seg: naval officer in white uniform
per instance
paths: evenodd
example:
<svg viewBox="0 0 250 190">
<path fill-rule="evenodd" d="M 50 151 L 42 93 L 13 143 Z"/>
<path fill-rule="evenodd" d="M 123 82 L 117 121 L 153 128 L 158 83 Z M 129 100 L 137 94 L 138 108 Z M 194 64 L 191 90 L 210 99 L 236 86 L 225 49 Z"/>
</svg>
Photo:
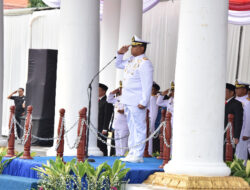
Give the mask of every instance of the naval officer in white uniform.
<svg viewBox="0 0 250 190">
<path fill-rule="evenodd" d="M 151 91 L 153 82 L 153 67 L 151 62 L 145 55 L 146 48 L 148 43 L 140 39 L 136 35 L 132 39 L 132 45 L 124 46 L 118 51 L 116 63 L 116 67 L 120 69 L 124 69 L 123 92 L 121 98 L 121 103 L 124 104 L 125 112 L 127 119 L 129 131 L 130 135 L 128 140 L 129 152 L 126 157 L 121 159 L 123 161 L 138 163 L 143 162 L 143 155 L 145 147 L 145 143 L 141 143 L 146 139 L 146 115 L 147 107 L 149 103 L 151 95 Z M 130 46 L 132 46 L 131 51 L 132 56 L 128 60 L 123 60 L 124 54 L 128 51 Z M 140 144 L 140 145 L 135 147 L 133 146 Z"/>
<path fill-rule="evenodd" d="M 168 108 L 167 109 L 167 112 L 170 112 L 172 114 L 171 121 L 171 123 L 173 127 L 173 123 L 172 120 L 173 122 L 174 108 L 174 93 L 175 85 L 174 81 L 171 81 L 171 89 L 169 89 L 163 92 L 158 96 L 156 104 L 159 106 L 164 107 Z M 164 98 L 166 96 L 168 97 L 165 101 Z"/>
<path fill-rule="evenodd" d="M 246 83 L 240 82 L 241 81 L 237 81 L 235 82 L 236 92 L 236 97 L 235 99 L 241 102 L 243 107 L 243 123 L 240 137 L 239 142 L 236 147 L 236 151 L 235 153 L 237 158 L 244 160 L 248 160 L 248 155 L 250 152 L 250 104 L 247 98 L 248 98 L 248 86 L 250 86 Z"/>
<path fill-rule="evenodd" d="M 160 87 L 157 83 L 153 82 L 152 91 L 150 101 L 149 108 L 148 106 L 149 111 L 150 127 L 149 129 L 150 133 L 148 134 L 152 134 L 155 130 L 155 124 L 158 113 L 159 107 L 156 103 L 157 99 L 157 94 L 159 93 Z M 153 139 L 150 139 L 149 142 L 148 151 L 149 155 L 151 155 L 152 157 L 153 151 Z"/>
<path fill-rule="evenodd" d="M 116 156 L 124 156 L 127 150 L 124 148 L 128 146 L 128 138 L 129 132 L 127 124 L 127 119 L 125 114 L 124 113 L 124 105 L 120 102 L 120 98 L 122 93 L 122 87 L 120 82 L 120 88 L 117 89 L 111 92 L 108 96 L 107 101 L 108 103 L 112 103 L 114 106 L 114 115 L 113 128 L 115 131 L 115 136 Z M 123 148 L 125 149 L 121 149 L 122 146 Z"/>
</svg>

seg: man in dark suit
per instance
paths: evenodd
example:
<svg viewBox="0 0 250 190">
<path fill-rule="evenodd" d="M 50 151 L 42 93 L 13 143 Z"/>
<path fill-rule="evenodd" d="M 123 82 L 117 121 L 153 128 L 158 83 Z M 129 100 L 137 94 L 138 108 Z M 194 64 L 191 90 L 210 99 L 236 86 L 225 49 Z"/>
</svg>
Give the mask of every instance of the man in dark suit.
<svg viewBox="0 0 250 190">
<path fill-rule="evenodd" d="M 99 83 L 99 104 L 98 123 L 98 131 L 104 135 L 105 136 L 109 135 L 108 134 L 109 126 L 110 122 L 113 112 L 113 105 L 108 103 L 107 104 L 106 98 L 107 100 L 106 93 L 108 89 L 108 88 L 106 85 Z M 103 153 L 104 156 L 107 156 L 107 145 L 101 141 L 99 140 L 97 140 L 97 145 Z M 103 141 L 108 142 L 106 141 L 108 140 L 100 135 L 98 136 L 101 137 Z"/>
<path fill-rule="evenodd" d="M 243 108 L 241 102 L 235 99 L 235 86 L 231 84 L 227 83 L 226 86 L 226 97 L 225 114 L 224 125 L 226 129 L 226 127 L 228 123 L 228 114 L 233 114 L 234 116 L 234 120 L 233 127 L 234 125 L 233 136 L 235 144 L 238 144 L 240 137 L 243 121 Z"/>
</svg>

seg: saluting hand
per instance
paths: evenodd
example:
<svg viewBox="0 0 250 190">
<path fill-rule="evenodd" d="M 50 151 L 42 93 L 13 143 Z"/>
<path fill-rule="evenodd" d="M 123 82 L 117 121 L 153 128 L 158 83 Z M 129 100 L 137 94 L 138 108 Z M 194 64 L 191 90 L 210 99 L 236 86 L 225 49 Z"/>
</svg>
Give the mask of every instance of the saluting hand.
<svg viewBox="0 0 250 190">
<path fill-rule="evenodd" d="M 118 87 L 116 90 L 115 88 L 115 90 L 110 93 L 112 94 L 116 94 L 121 91 L 120 90 Z"/>
<path fill-rule="evenodd" d="M 125 54 L 129 49 L 130 45 L 125 45 L 127 46 L 122 46 L 122 47 L 118 52 L 118 54 Z"/>
<path fill-rule="evenodd" d="M 168 95 L 169 91 L 169 89 L 167 89 L 167 90 L 162 92 L 161 95 L 163 96 Z"/>
</svg>

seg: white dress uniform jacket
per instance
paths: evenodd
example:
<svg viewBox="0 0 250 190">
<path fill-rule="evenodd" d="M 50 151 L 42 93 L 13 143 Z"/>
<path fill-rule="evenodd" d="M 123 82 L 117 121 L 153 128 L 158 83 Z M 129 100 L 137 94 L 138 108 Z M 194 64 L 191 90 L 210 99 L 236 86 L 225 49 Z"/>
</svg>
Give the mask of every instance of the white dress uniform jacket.
<svg viewBox="0 0 250 190">
<path fill-rule="evenodd" d="M 249 103 L 247 102 L 249 102 L 247 98 L 248 98 L 248 95 L 244 95 L 246 96 L 238 97 L 237 95 L 235 99 L 241 102 L 243 106 L 244 109 L 244 105 L 247 104 Z"/>
<path fill-rule="evenodd" d="M 167 100 L 164 100 L 164 96 L 160 95 L 159 95 L 157 99 L 156 105 L 157 104 L 158 106 L 165 107 L 166 107 L 168 112 L 170 112 L 172 114 L 172 118 L 173 118 L 174 112 L 174 99 L 175 98 L 171 97 Z"/>
<path fill-rule="evenodd" d="M 107 102 L 110 103 L 114 105 L 114 114 L 113 129 L 123 129 L 128 130 L 127 124 L 127 120 L 125 114 L 122 114 L 117 111 L 120 110 L 124 110 L 124 106 L 120 101 L 120 97 L 122 96 L 115 97 L 115 95 L 110 93 L 107 98 Z"/>
<path fill-rule="evenodd" d="M 136 57 L 133 56 L 126 60 L 123 60 L 123 55 L 119 54 L 118 53 L 116 63 L 116 67 L 120 69 L 124 69 L 123 89 L 121 101 L 124 104 L 129 105 L 136 106 L 139 104 L 144 105 L 142 106 L 147 106 L 150 100 L 153 81 L 153 68 L 152 64 L 144 54 L 141 55 Z"/>
</svg>

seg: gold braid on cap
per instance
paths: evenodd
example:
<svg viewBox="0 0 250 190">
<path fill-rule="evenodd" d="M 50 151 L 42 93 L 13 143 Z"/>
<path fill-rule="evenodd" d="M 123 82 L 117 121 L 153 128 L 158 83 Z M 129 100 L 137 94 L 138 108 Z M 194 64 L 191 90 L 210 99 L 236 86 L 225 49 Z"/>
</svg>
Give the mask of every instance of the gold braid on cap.
<svg viewBox="0 0 250 190">
<path fill-rule="evenodd" d="M 240 85 L 237 79 L 235 82 L 235 87 L 238 88 L 245 88 L 246 86 L 247 85 L 241 84 Z"/>
<path fill-rule="evenodd" d="M 136 42 L 134 36 L 132 39 L 132 43 L 131 44 L 132 46 L 143 45 L 143 43 L 141 42 Z"/>
</svg>

